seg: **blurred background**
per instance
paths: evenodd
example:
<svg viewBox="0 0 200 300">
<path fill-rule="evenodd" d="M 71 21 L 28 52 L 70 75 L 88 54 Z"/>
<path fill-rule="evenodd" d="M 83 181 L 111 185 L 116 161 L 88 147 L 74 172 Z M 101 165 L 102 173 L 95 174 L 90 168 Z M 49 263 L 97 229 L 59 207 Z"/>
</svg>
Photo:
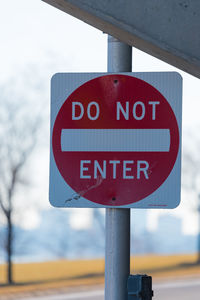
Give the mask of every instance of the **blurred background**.
<svg viewBox="0 0 200 300">
<path fill-rule="evenodd" d="M 104 258 L 104 236 L 105 228 L 104 219 L 105 213 L 104 209 L 59 209 L 51 208 L 48 200 L 49 154 L 50 81 L 53 74 L 60 72 L 107 72 L 107 35 L 64 13 L 38 0 L 0 1 L 0 35 L 1 39 L 0 48 L 0 201 L 0 265 L 7 261 L 9 252 L 13 262 L 17 263 L 46 261 L 61 259 L 77 259 Z M 131 252 L 138 255 L 151 254 L 155 255 L 194 254 L 198 253 L 198 241 L 200 226 L 199 221 L 200 165 L 200 119 L 199 80 L 161 61 L 133 48 L 133 72 L 162 71 L 178 71 L 183 77 L 182 181 L 181 205 L 174 210 L 132 210 L 131 233 Z M 8 244 L 8 235 L 10 233 L 11 245 Z"/>
</svg>

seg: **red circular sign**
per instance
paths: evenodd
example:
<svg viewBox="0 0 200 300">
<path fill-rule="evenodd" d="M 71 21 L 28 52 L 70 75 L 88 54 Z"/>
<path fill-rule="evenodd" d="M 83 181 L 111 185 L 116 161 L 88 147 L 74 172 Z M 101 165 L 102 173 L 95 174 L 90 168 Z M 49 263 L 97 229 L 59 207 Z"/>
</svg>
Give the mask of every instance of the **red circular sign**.
<svg viewBox="0 0 200 300">
<path fill-rule="evenodd" d="M 142 200 L 159 188 L 169 175 L 175 163 L 179 146 L 179 133 L 176 118 L 172 109 L 168 102 L 160 92 L 148 83 L 135 77 L 124 75 L 106 75 L 91 80 L 76 89 L 66 100 L 62 106 L 55 120 L 52 139 L 54 158 L 60 173 L 68 185 L 79 195 L 93 202 L 104 205 L 115 206 L 127 205 Z M 106 148 L 105 141 L 101 142 L 101 134 L 106 133 L 111 150 Z M 71 140 L 63 142 L 67 145 L 67 150 L 63 150 L 62 141 L 64 131 Z M 97 131 L 89 131 L 93 129 L 98 129 L 100 143 L 96 143 L 93 135 Z M 87 144 L 92 145 L 92 149 L 87 149 Z M 133 144 L 136 136 L 137 145 Z M 79 141 L 84 137 L 85 143 Z M 127 140 L 127 150 L 125 144 Z"/>
</svg>

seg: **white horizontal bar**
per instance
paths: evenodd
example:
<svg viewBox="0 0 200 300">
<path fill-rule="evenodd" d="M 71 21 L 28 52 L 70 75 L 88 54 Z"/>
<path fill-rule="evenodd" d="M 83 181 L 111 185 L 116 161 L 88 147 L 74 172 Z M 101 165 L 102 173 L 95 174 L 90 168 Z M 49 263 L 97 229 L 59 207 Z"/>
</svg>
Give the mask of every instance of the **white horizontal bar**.
<svg viewBox="0 0 200 300">
<path fill-rule="evenodd" d="M 169 129 L 62 129 L 61 136 L 61 149 L 66 152 L 73 151 L 87 151 L 95 152 L 99 151 L 120 152 L 168 152 L 170 145 L 170 134 Z"/>
</svg>

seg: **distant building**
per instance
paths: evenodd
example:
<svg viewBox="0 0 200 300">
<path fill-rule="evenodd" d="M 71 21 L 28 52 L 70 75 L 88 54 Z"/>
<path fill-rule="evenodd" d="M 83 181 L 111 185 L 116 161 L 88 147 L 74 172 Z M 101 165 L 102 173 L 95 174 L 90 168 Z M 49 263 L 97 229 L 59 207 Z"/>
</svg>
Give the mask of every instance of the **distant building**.
<svg viewBox="0 0 200 300">
<path fill-rule="evenodd" d="M 182 219 L 180 218 L 169 215 L 161 215 L 160 217 L 159 215 L 157 229 L 157 234 L 162 235 L 166 235 L 164 236 L 171 235 L 179 237 L 177 236 L 182 236 L 183 232 L 182 231 Z"/>
<path fill-rule="evenodd" d="M 155 245 L 155 249 L 156 253 L 166 254 L 183 253 L 188 253 L 195 252 L 196 248 L 196 238 L 195 236 L 185 235 L 183 234 L 182 225 L 182 219 L 180 218 L 169 215 L 163 215 L 158 218 L 158 221 L 157 230 L 153 233 L 154 237 Z"/>
</svg>

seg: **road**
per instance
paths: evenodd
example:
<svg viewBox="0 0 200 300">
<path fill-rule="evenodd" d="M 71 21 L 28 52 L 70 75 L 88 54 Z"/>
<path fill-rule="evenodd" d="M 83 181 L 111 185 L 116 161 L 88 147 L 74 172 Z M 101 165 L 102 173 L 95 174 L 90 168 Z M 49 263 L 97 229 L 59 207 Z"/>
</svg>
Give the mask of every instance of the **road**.
<svg viewBox="0 0 200 300">
<path fill-rule="evenodd" d="M 200 278 L 195 278 L 197 279 L 192 279 L 176 280 L 164 283 L 156 284 L 153 286 L 154 294 L 153 300 L 199 300 L 200 298 Z"/>
<path fill-rule="evenodd" d="M 153 300 L 200 300 L 200 278 L 194 279 L 184 279 L 180 280 L 168 281 L 160 283 L 156 283 L 153 285 L 154 295 Z M 48 295 L 37 297 L 22 298 L 23 300 L 88 300 L 92 299 L 99 300 L 104 300 L 104 293 L 102 289 L 98 289 L 96 290 L 92 290 L 88 291 L 78 292 L 67 294 Z M 20 300 L 21 298 L 15 298 L 16 300 Z"/>
</svg>

